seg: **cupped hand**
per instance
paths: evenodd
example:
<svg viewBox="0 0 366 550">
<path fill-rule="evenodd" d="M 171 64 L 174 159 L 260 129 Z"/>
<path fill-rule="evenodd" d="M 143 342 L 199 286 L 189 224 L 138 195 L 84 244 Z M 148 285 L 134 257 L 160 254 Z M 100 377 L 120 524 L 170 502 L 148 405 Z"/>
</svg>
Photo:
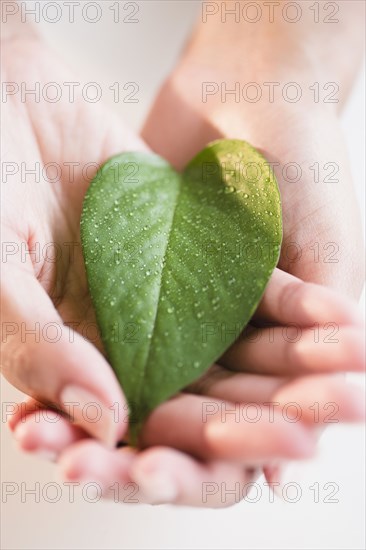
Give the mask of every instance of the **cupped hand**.
<svg viewBox="0 0 366 550">
<path fill-rule="evenodd" d="M 303 280 L 331 287 L 358 299 L 364 284 L 364 251 L 359 211 L 353 186 L 346 145 L 339 118 L 362 55 L 362 31 L 357 31 L 364 7 L 357 2 L 351 2 L 349 10 L 342 9 L 342 27 L 315 24 L 305 11 L 297 24 L 287 24 L 279 15 L 270 24 L 265 16 L 255 25 L 241 19 L 239 23 L 231 16 L 223 23 L 219 13 L 205 22 L 198 22 L 179 61 L 159 92 L 143 127 L 142 136 L 148 145 L 178 168 L 182 167 L 210 141 L 225 138 L 246 140 L 263 153 L 276 175 L 281 193 L 284 233 L 279 267 Z M 344 63 L 343 55 L 353 62 Z"/>
<path fill-rule="evenodd" d="M 342 29 L 327 25 L 317 25 L 304 13 L 298 24 L 288 25 L 278 16 L 269 24 L 264 16 L 257 25 L 227 18 L 223 23 L 220 13 L 197 25 L 177 65 L 160 90 L 142 131 L 142 136 L 152 148 L 179 168 L 210 141 L 223 138 L 245 139 L 262 152 L 275 171 L 281 192 L 284 234 L 279 266 L 284 271 L 306 281 L 321 284 L 358 299 L 364 283 L 364 253 L 359 216 L 339 114 L 351 87 L 361 53 L 360 41 L 355 30 L 361 7 L 353 2 L 348 11 L 342 13 Z M 261 338 L 257 347 L 247 340 L 239 341 L 223 358 L 222 364 L 230 368 L 230 363 L 249 372 L 287 376 L 294 372 L 294 364 L 299 371 L 314 372 L 328 364 L 337 370 L 337 359 L 347 364 L 347 356 L 354 349 L 351 339 L 338 357 L 338 346 L 313 346 L 320 326 L 335 333 L 338 327 L 331 308 L 320 311 L 309 296 L 308 309 L 313 311 L 314 332 L 303 333 L 298 342 L 289 345 L 281 327 L 253 329 L 252 338 Z M 295 322 L 296 310 L 288 310 L 289 303 L 286 297 L 277 305 L 289 324 Z M 271 282 L 273 293 L 282 295 L 281 277 L 274 277 Z M 342 55 L 351 51 L 355 53 L 351 64 L 343 64 Z M 281 341 L 276 348 L 271 341 L 271 335 Z M 297 101 L 286 91 L 290 89 L 298 94 Z M 323 333 L 323 344 L 333 340 Z M 268 467 L 267 479 L 273 478 Z M 323 54 L 320 58 L 316 53 L 322 49 Z"/>
<path fill-rule="evenodd" d="M 11 383 L 35 399 L 13 416 L 11 423 L 23 448 L 30 450 L 46 450 L 59 456 L 66 475 L 75 479 L 93 477 L 100 481 L 107 494 L 110 481 L 131 479 L 138 483 L 141 501 L 220 505 L 227 504 L 217 497 L 210 504 L 202 501 L 202 483 L 213 480 L 218 484 L 235 478 L 246 484 L 253 477 L 253 468 L 269 461 L 310 456 L 314 451 L 313 423 L 308 418 L 298 423 L 288 422 L 281 413 L 275 412 L 275 421 L 265 415 L 258 426 L 243 419 L 235 426 L 217 419 L 217 408 L 233 406 L 235 388 L 243 387 L 243 393 L 238 402 L 266 403 L 265 411 L 281 391 L 283 400 L 293 383 L 304 400 L 310 384 L 323 398 L 337 400 L 340 420 L 359 420 L 360 412 L 352 389 L 325 385 L 322 378 L 289 380 L 285 378 L 244 373 L 232 374 L 227 371 L 247 368 L 236 358 L 243 353 L 234 348 L 223 360 L 224 368 L 217 366 L 206 381 L 158 408 L 151 416 L 144 429 L 141 443 L 147 450 L 141 452 L 112 448 L 126 435 L 127 421 L 115 422 L 115 410 L 126 411 L 124 396 L 102 352 L 86 282 L 79 236 L 79 224 L 83 197 L 96 167 L 118 151 L 143 149 L 144 145 L 125 128 L 121 121 L 98 104 L 70 103 L 63 99 L 56 103 L 24 101 L 16 94 L 8 97 L 3 109 L 4 125 L 8 132 L 4 159 L 10 171 L 3 185 L 4 204 L 2 233 L 3 249 L 2 269 L 3 353 L 2 372 Z M 74 78 L 37 38 L 15 35 L 6 40 L 3 46 L 6 82 L 71 82 Z M 307 290 L 318 304 L 323 300 L 324 310 L 335 304 L 336 321 L 344 326 L 345 341 L 339 347 L 344 354 L 350 339 L 354 342 L 355 356 L 351 369 L 358 370 L 363 366 L 359 358 L 359 329 L 352 305 L 339 301 L 315 287 Z M 259 345 L 253 342 L 249 370 L 261 369 L 274 353 L 280 363 L 283 350 L 275 353 L 272 347 L 260 356 Z M 45 410 L 50 406 L 63 411 L 57 424 L 35 420 L 33 408 L 36 402 Z M 276 301 L 269 286 L 264 302 L 264 317 L 273 317 L 279 324 L 288 322 L 277 300 L 277 313 L 271 308 Z M 343 370 L 351 366 L 340 359 L 335 366 L 324 362 L 324 351 L 312 365 L 313 372 Z M 94 422 L 84 417 L 83 408 L 96 402 L 102 412 L 100 422 Z M 276 272 L 284 287 L 303 286 L 301 282 L 282 278 L 287 276 Z M 305 306 L 301 327 L 314 321 Z M 215 413 L 203 421 L 203 414 L 208 400 Z M 294 293 L 299 305 L 292 304 L 293 312 L 301 308 L 301 292 Z M 23 171 L 34 168 L 38 170 L 34 179 Z M 227 441 L 227 456 L 222 456 L 222 445 L 217 442 Z M 69 420 L 70 404 L 76 404 L 72 408 L 73 423 Z M 297 374 L 297 354 L 292 365 Z M 305 362 L 301 368 L 304 373 L 310 367 Z M 272 373 L 277 369 L 276 363 L 272 361 Z M 249 393 L 244 393 L 244 387 L 253 388 Z M 238 345 L 246 345 L 246 336 Z"/>
<path fill-rule="evenodd" d="M 110 449 L 96 441 L 66 417 L 60 415 L 56 423 L 52 411 L 32 400 L 26 403 L 11 417 L 10 426 L 23 449 L 57 459 L 65 477 L 71 481 L 79 483 L 90 481 L 99 485 L 101 493 L 107 498 L 128 502 L 132 485 L 136 490 L 133 502 L 164 503 L 220 507 L 235 503 L 246 496 L 258 472 L 263 468 L 270 486 L 278 484 L 279 464 L 289 460 L 309 458 L 315 453 L 317 432 L 329 423 L 362 421 L 364 417 L 364 405 L 361 389 L 345 383 L 333 374 L 347 370 L 361 371 L 364 367 L 362 324 L 352 303 L 317 285 L 307 284 L 277 269 L 269 283 L 252 325 L 218 363 L 182 393 L 161 405 L 150 415 L 142 431 L 139 451 L 126 447 Z M 332 339 L 327 323 L 328 314 L 336 321 L 337 337 Z M 225 489 L 234 486 L 239 489 L 231 493 Z"/>
</svg>

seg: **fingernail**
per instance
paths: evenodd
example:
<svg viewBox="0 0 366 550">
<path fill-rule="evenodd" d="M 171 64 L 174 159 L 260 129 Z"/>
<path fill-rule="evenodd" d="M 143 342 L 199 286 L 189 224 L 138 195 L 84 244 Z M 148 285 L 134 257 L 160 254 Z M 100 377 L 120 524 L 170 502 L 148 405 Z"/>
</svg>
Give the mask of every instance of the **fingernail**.
<svg viewBox="0 0 366 550">
<path fill-rule="evenodd" d="M 115 446 L 117 439 L 117 432 L 118 424 L 114 421 L 113 410 L 102 404 L 100 398 L 83 388 L 72 385 L 64 387 L 60 395 L 60 399 L 66 411 L 70 416 L 74 422 L 80 426 L 91 435 L 102 442 L 107 446 L 111 448 Z"/>
<path fill-rule="evenodd" d="M 161 470 L 147 471 L 137 464 L 131 468 L 131 476 L 138 485 L 139 489 L 150 503 L 157 504 L 171 503 L 175 501 L 178 495 L 178 488 L 175 481 L 168 472 Z"/>
<path fill-rule="evenodd" d="M 215 419 L 210 422 L 206 425 L 205 432 L 205 436 L 207 436 L 208 440 L 213 441 L 225 441 L 231 434 L 228 433 L 228 429 L 227 424 L 219 420 Z"/>
<path fill-rule="evenodd" d="M 57 458 L 57 453 L 53 450 L 42 447 L 37 447 L 33 446 L 34 442 L 29 440 L 30 431 L 29 432 L 26 424 L 19 423 L 15 428 L 12 434 L 22 450 L 30 453 L 48 461 L 55 462 Z"/>
<path fill-rule="evenodd" d="M 13 435 L 17 442 L 21 443 L 25 440 L 27 433 L 27 428 L 26 424 L 22 423 L 18 423 L 16 427 L 15 427 L 13 431 Z"/>
</svg>

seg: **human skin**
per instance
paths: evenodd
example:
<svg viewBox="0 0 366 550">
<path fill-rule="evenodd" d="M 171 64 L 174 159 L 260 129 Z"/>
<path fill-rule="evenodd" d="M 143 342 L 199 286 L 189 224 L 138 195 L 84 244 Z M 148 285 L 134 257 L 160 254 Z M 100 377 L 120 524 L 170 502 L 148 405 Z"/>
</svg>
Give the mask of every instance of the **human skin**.
<svg viewBox="0 0 366 550">
<path fill-rule="evenodd" d="M 180 59 L 158 95 L 142 131 L 142 136 L 151 148 L 180 169 L 210 140 L 227 137 L 245 139 L 262 152 L 270 162 L 278 162 L 274 169 L 279 183 L 282 201 L 284 232 L 283 246 L 279 267 L 303 280 L 329 286 L 358 299 L 364 283 L 363 246 L 359 212 L 355 197 L 345 143 L 338 116 L 347 99 L 363 55 L 363 26 L 365 7 L 364 2 L 339 2 L 338 23 L 323 23 L 326 12 L 320 15 L 320 22 L 315 24 L 310 2 L 302 2 L 302 16 L 298 22 L 290 24 L 281 16 L 281 4 L 275 10 L 272 23 L 265 14 L 257 23 L 248 23 L 241 16 L 239 24 L 230 15 L 223 24 L 223 8 L 215 15 L 206 17 L 206 22 L 199 20 Z M 202 90 L 206 82 L 224 84 L 231 91 L 240 82 L 240 99 L 229 93 L 222 99 L 220 92 L 204 97 Z M 295 82 L 301 89 L 302 96 L 298 102 L 285 101 L 281 93 L 288 82 Z M 326 176 L 331 174 L 332 166 L 320 174 L 319 183 L 314 178 L 315 162 L 321 167 L 330 162 L 336 163 L 340 169 L 334 177 L 338 181 L 326 183 Z M 262 91 L 262 98 L 252 103 L 246 99 L 256 93 L 253 88 L 243 95 L 242 91 L 245 83 L 256 83 Z M 297 173 L 283 173 L 283 169 L 289 162 L 301 165 L 302 175 L 299 181 L 291 182 Z M 332 96 L 336 103 L 323 102 L 333 89 L 333 85 L 322 92 L 327 83 L 337 83 L 340 91 Z M 315 93 L 308 88 L 319 82 L 319 102 L 314 101 Z M 271 99 L 266 82 L 277 83 Z M 257 2 L 267 15 L 266 2 Z M 234 2 L 219 3 L 233 9 Z M 287 96 L 293 97 L 294 89 Z"/>
<path fill-rule="evenodd" d="M 23 449 L 54 454 L 67 477 L 76 480 L 88 478 L 100 482 L 106 496 L 110 496 L 107 488 L 116 481 L 139 483 L 139 502 L 172 502 L 203 506 L 201 488 L 203 480 L 218 483 L 237 479 L 243 484 L 252 478 L 254 469 L 269 463 L 311 456 L 315 449 L 315 432 L 320 425 L 307 413 L 299 424 L 285 422 L 279 413 L 274 422 L 264 421 L 258 427 L 245 423 L 222 422 L 217 415 L 202 423 L 202 405 L 208 398 L 215 403 L 258 403 L 265 411 L 271 401 L 284 403 L 295 400 L 308 412 L 309 396 L 318 396 L 319 405 L 332 401 L 339 405 L 338 420 L 357 421 L 363 417 L 362 402 L 356 388 L 345 386 L 328 374 L 351 369 L 358 371 L 363 369 L 361 324 L 354 305 L 325 289 L 304 283 L 279 270 L 274 273 L 258 311 L 256 322 L 274 321 L 279 327 L 296 321 L 310 337 L 312 323 L 332 321 L 340 325 L 340 342 L 331 352 L 326 345 L 305 339 L 294 349 L 280 337 L 266 350 L 243 339 L 235 345 L 222 364 L 213 368 L 199 384 L 161 406 L 151 416 L 141 437 L 144 450 L 137 452 L 127 448 L 114 449 L 115 443 L 126 435 L 127 422 L 114 423 L 109 407 L 117 402 L 123 411 L 124 396 L 103 354 L 100 341 L 95 346 L 79 335 L 85 325 L 95 321 L 87 286 L 80 247 L 76 247 L 74 257 L 64 256 L 55 263 L 37 262 L 28 254 L 25 264 L 18 253 L 2 264 L 2 322 L 34 324 L 73 322 L 77 327 L 71 344 L 68 329 L 58 343 L 21 341 L 19 333 L 7 336 L 3 349 L 2 370 L 10 382 L 33 398 L 21 412 L 14 415 L 10 424 Z M 34 164 L 77 162 L 81 167 L 90 162 L 101 163 L 120 150 L 138 150 L 146 147 L 129 132 L 118 118 L 98 105 L 60 103 L 53 105 L 21 101 L 14 95 L 4 106 L 3 117 L 7 143 L 3 161 Z M 73 183 L 66 177 L 53 184 L 44 180 L 30 184 L 14 177 L 3 187 L 2 241 L 32 248 L 36 244 L 79 242 L 79 224 L 82 201 L 89 182 L 77 167 Z M 71 81 L 74 77 L 37 37 L 15 34 L 3 46 L 5 81 Z M 98 402 L 103 410 L 102 423 L 87 423 L 75 410 L 76 424 L 63 415 L 55 426 L 43 418 L 38 423 L 34 409 L 50 403 L 67 412 L 64 401 Z M 288 373 L 281 372 L 284 358 L 292 354 Z M 225 504 L 217 497 L 207 505 L 221 506 Z M 263 375 L 263 365 L 269 365 L 272 371 Z"/>
<path fill-rule="evenodd" d="M 225 15 L 225 10 L 233 10 L 234 2 L 213 3 L 202 10 L 194 30 L 176 66 L 160 90 L 142 131 L 142 137 L 156 151 L 180 169 L 209 141 L 225 137 L 245 139 L 261 151 L 270 162 L 279 163 L 273 167 L 279 183 L 282 201 L 284 235 L 279 267 L 303 280 L 319 283 L 358 299 L 364 284 L 364 246 L 359 212 L 354 192 L 345 143 L 340 125 L 339 116 L 346 102 L 363 55 L 365 5 L 361 2 L 337 2 L 339 12 L 333 18 L 325 11 L 319 13 L 316 20 L 313 2 L 301 2 L 301 18 L 293 24 L 285 20 L 282 9 L 286 2 L 278 2 L 269 16 L 268 2 L 258 1 L 262 16 L 256 24 L 246 21 L 242 11 L 237 16 Z M 285 101 L 281 92 L 292 81 L 301 89 L 301 99 L 297 102 Z M 257 102 L 247 101 L 241 92 L 246 83 L 258 84 L 262 94 Z M 332 167 L 339 167 L 335 182 L 326 179 L 327 171 L 316 181 L 313 170 L 315 166 Z M 339 89 L 334 102 L 325 102 L 320 95 L 315 102 L 314 83 L 318 83 L 318 90 L 334 91 L 334 82 Z M 302 170 L 300 180 L 292 182 L 293 174 L 284 174 L 283 167 L 295 162 Z M 232 90 L 239 84 L 240 98 L 230 93 L 223 96 L 221 90 Z M 208 83 L 214 83 L 216 93 L 203 95 Z M 255 19 L 254 11 L 245 13 L 247 19 Z M 276 83 L 270 93 L 268 83 Z"/>
</svg>

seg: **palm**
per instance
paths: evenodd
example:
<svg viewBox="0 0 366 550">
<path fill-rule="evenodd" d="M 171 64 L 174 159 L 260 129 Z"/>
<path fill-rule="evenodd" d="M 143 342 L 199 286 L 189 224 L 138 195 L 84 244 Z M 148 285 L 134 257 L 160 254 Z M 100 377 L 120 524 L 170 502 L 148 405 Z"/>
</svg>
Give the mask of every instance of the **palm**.
<svg viewBox="0 0 366 550">
<path fill-rule="evenodd" d="M 284 237 L 279 267 L 304 280 L 330 286 L 356 297 L 360 294 L 363 283 L 363 275 L 359 257 L 362 246 L 360 225 L 357 221 L 359 216 L 353 193 L 345 145 L 336 113 L 322 104 L 312 108 L 311 113 L 301 105 L 274 103 L 235 103 L 230 95 L 226 102 L 222 103 L 219 94 L 202 103 L 202 90 L 203 82 L 212 80 L 212 72 L 206 72 L 200 65 L 199 70 L 195 68 L 172 75 L 160 92 L 145 125 L 142 135 L 151 148 L 181 168 L 208 142 L 218 138 L 245 139 L 258 148 L 273 165 L 279 184 L 282 198 Z M 236 80 L 237 74 L 214 72 L 216 82 Z"/>
<path fill-rule="evenodd" d="M 330 112 L 326 112 L 320 108 L 317 116 L 310 119 L 305 111 L 296 113 L 289 109 L 282 110 L 268 105 L 259 120 L 256 115 L 251 121 L 248 113 L 248 123 L 243 125 L 248 139 L 262 150 L 270 162 L 279 163 L 274 167 L 278 180 L 282 198 L 284 237 L 279 267 L 305 280 L 334 287 L 357 297 L 362 287 L 362 273 L 359 267 L 359 251 L 361 247 L 358 213 L 352 186 L 348 185 L 351 179 L 345 147 L 339 124 L 335 116 Z"/>
<path fill-rule="evenodd" d="M 83 334 L 87 327 L 96 324 L 88 290 L 81 249 L 79 225 L 83 199 L 90 180 L 97 167 L 113 154 L 124 149 L 135 149 L 141 146 L 137 138 L 129 136 L 117 119 L 99 105 L 80 102 L 70 103 L 67 97 L 56 103 L 50 103 L 42 100 L 38 103 L 31 98 L 24 103 L 16 96 L 13 101 L 7 103 L 4 110 L 5 125 L 12 131 L 7 140 L 10 148 L 4 161 L 15 162 L 25 170 L 39 165 L 40 182 L 35 183 L 32 174 L 22 183 L 20 175 L 13 177 L 5 192 L 9 195 L 5 216 L 9 221 L 9 229 L 17 241 L 19 234 L 23 236 L 30 250 L 40 249 L 40 257 L 32 256 L 34 271 L 39 281 L 50 296 L 62 319 Z M 40 82 L 42 87 L 46 82 L 62 82 L 75 80 L 57 59 L 37 41 L 27 40 L 10 42 L 5 49 L 5 59 L 12 61 L 6 69 L 6 80 L 13 81 Z M 93 335 L 93 343 L 99 344 L 95 330 L 89 330 Z M 28 197 L 24 205 L 24 193 Z M 60 177 L 56 179 L 57 170 Z"/>
</svg>

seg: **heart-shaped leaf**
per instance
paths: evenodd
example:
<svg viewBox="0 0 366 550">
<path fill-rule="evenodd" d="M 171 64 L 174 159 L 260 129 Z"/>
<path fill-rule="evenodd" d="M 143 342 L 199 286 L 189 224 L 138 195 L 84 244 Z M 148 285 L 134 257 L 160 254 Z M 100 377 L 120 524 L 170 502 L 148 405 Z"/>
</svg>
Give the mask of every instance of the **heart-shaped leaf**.
<svg viewBox="0 0 366 550">
<path fill-rule="evenodd" d="M 136 433 L 147 415 L 159 404 L 199 377 L 238 337 L 255 310 L 278 259 L 282 234 L 280 197 L 275 177 L 264 157 L 246 142 L 235 140 L 221 140 L 210 144 L 190 162 L 182 174 L 177 173 L 168 163 L 156 155 L 147 153 L 124 153 L 107 161 L 94 178 L 85 198 L 81 223 L 82 242 L 89 286 L 103 342 L 109 359 L 127 397 Z"/>
</svg>

